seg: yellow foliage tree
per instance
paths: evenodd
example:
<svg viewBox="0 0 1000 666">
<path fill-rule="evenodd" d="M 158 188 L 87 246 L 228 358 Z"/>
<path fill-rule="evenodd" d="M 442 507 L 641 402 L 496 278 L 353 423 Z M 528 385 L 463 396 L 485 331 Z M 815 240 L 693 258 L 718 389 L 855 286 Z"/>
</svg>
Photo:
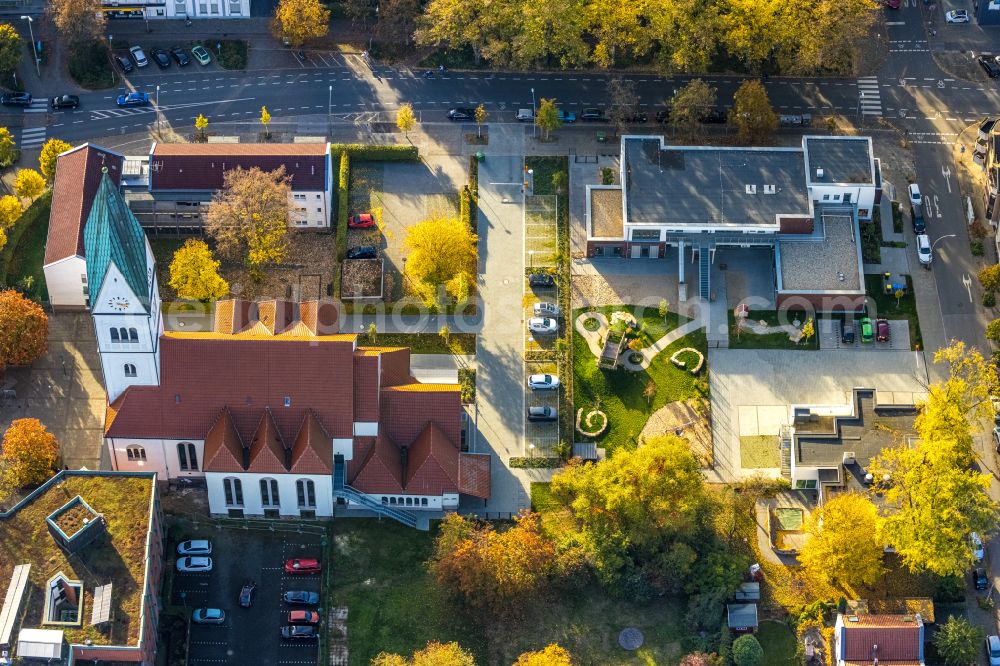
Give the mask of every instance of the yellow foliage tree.
<svg viewBox="0 0 1000 666">
<path fill-rule="evenodd" d="M 397 113 L 397 127 L 408 136 L 408 132 L 412 130 L 416 124 L 416 118 L 411 104 L 407 103 L 403 103 L 400 107 Z"/>
<path fill-rule="evenodd" d="M 0 292 L 0 370 L 11 365 L 27 365 L 41 358 L 48 350 L 47 344 L 48 318 L 39 304 L 25 297 L 15 290 L 9 289 Z"/>
<path fill-rule="evenodd" d="M 475 279 L 477 256 L 477 236 L 473 234 L 468 225 L 455 218 L 436 217 L 422 221 L 408 229 L 405 243 L 410 252 L 405 268 L 406 275 L 414 289 L 427 306 L 441 305 L 440 292 L 442 288 L 459 302 L 463 302 L 468 296 Z"/>
<path fill-rule="evenodd" d="M 72 147 L 68 142 L 53 138 L 48 140 L 41 149 L 39 160 L 40 171 L 50 183 L 54 180 L 56 169 L 56 159 L 58 155 L 71 149 Z"/>
<path fill-rule="evenodd" d="M 878 510 L 867 497 L 853 493 L 843 493 L 828 501 L 823 507 L 815 509 L 807 522 L 806 529 L 809 536 L 799 556 L 799 561 L 807 572 L 819 579 L 853 586 L 873 584 L 883 572 L 882 562 L 885 543 L 880 537 Z"/>
<path fill-rule="evenodd" d="M 261 111 L 260 121 L 265 129 L 265 133 L 270 136 L 269 128 L 269 124 L 271 120 L 271 115 L 266 108 L 266 106 L 262 106 Z"/>
<path fill-rule="evenodd" d="M 372 666 L 475 666 L 474 657 L 468 652 L 461 648 L 457 642 L 443 643 L 435 641 L 429 641 L 423 650 L 416 651 L 410 659 L 397 654 L 387 653 L 380 653 L 371 662 Z"/>
<path fill-rule="evenodd" d="M 55 437 L 36 418 L 15 419 L 4 435 L 2 445 L 2 466 L 4 477 L 1 487 L 15 489 L 39 485 L 53 475 L 57 469 L 58 453 L 58 444 Z"/>
<path fill-rule="evenodd" d="M 38 172 L 32 169 L 20 169 L 17 173 L 14 186 L 16 194 L 20 197 L 33 200 L 39 196 L 44 192 L 46 186 L 46 182 L 43 176 Z"/>
<path fill-rule="evenodd" d="M 206 137 L 206 132 L 209 122 L 207 118 L 203 114 L 199 114 L 195 121 L 195 125 L 197 132 L 199 140 L 204 140 Z"/>
<path fill-rule="evenodd" d="M 18 156 L 19 152 L 16 147 L 16 143 L 10 131 L 5 127 L 0 127 L 0 167 L 6 167 L 13 164 Z"/>
<path fill-rule="evenodd" d="M 220 298 L 229 292 L 229 284 L 218 274 L 219 261 L 215 260 L 207 244 L 203 240 L 189 239 L 174 254 L 170 267 L 169 285 L 176 291 L 179 298 L 203 301 Z"/>
<path fill-rule="evenodd" d="M 5 195 L 0 198 L 0 227 L 6 229 L 12 226 L 20 217 L 23 212 L 22 204 L 17 197 L 12 195 Z"/>
<path fill-rule="evenodd" d="M 515 663 L 514 666 L 572 666 L 572 660 L 571 656 L 567 650 L 557 644 L 553 643 L 539 651 L 527 652 L 522 654 Z"/>
<path fill-rule="evenodd" d="M 320 38 L 326 35 L 329 29 L 330 11 L 318 0 L 281 0 L 276 10 L 273 25 L 275 35 L 288 41 L 292 46 L 297 47 L 309 40 Z"/>
<path fill-rule="evenodd" d="M 742 83 L 734 95 L 734 104 L 729 116 L 729 121 L 736 129 L 740 140 L 746 143 L 758 143 L 767 139 L 771 136 L 778 125 L 778 118 L 772 107 L 765 88 L 759 80 L 747 80 Z"/>
</svg>

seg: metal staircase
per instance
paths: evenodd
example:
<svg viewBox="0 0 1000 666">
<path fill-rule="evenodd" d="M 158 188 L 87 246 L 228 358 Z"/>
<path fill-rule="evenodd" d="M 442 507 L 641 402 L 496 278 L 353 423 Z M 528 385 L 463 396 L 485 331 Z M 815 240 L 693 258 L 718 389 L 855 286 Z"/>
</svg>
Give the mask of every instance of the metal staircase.
<svg viewBox="0 0 1000 666">
<path fill-rule="evenodd" d="M 707 245 L 701 245 L 699 249 L 699 295 L 701 299 L 707 302 L 710 297 L 710 252 Z"/>
<path fill-rule="evenodd" d="M 333 485 L 335 498 L 347 501 L 386 517 L 391 518 L 409 527 L 424 530 L 429 529 L 429 520 L 423 519 L 414 512 L 402 510 L 390 506 L 384 505 L 352 487 L 346 483 L 346 467 L 342 456 L 335 456 L 333 476 Z"/>
<path fill-rule="evenodd" d="M 781 475 L 785 478 L 791 478 L 791 461 L 792 439 L 792 429 L 785 425 L 781 427 L 779 434 L 780 444 L 780 465 Z"/>
</svg>

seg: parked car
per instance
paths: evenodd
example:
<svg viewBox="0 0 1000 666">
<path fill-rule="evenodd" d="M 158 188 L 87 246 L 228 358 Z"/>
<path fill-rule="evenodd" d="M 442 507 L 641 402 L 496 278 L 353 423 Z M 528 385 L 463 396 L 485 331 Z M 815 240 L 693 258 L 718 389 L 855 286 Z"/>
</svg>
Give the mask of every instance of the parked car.
<svg viewBox="0 0 1000 666">
<path fill-rule="evenodd" d="M 178 559 L 176 563 L 176 569 L 180 572 L 210 572 L 213 568 L 213 560 L 209 557 L 200 557 L 186 556 Z"/>
<path fill-rule="evenodd" d="M 549 273 L 532 273 L 529 277 L 529 286 L 533 288 L 553 288 L 555 285 L 555 280 L 553 275 Z"/>
<path fill-rule="evenodd" d="M 845 319 L 841 326 L 841 341 L 845 344 L 854 344 L 856 337 L 856 327 L 853 319 Z"/>
<path fill-rule="evenodd" d="M 727 122 L 727 115 L 724 111 L 717 109 L 711 109 L 701 116 L 699 118 L 699 122 L 703 124 L 723 124 Z"/>
<path fill-rule="evenodd" d="M 517 110 L 516 116 L 516 120 L 523 122 L 534 122 L 534 110 L 529 108 L 521 108 Z"/>
<path fill-rule="evenodd" d="M 556 390 L 560 386 L 560 382 L 559 378 L 551 374 L 535 374 L 528 377 L 528 386 L 533 390 Z"/>
<path fill-rule="evenodd" d="M 149 97 L 148 93 L 138 92 L 132 92 L 127 94 L 118 96 L 116 100 L 117 105 L 121 107 L 131 107 L 144 106 L 149 104 Z"/>
<path fill-rule="evenodd" d="M 978 567 L 973 570 L 972 575 L 974 585 L 976 590 L 986 590 L 989 586 L 989 581 L 985 567 Z"/>
<path fill-rule="evenodd" d="M 634 114 L 624 119 L 625 122 L 635 124 L 646 123 L 648 120 L 648 115 L 643 112 L 635 112 Z"/>
<path fill-rule="evenodd" d="M 989 666 L 1000 666 L 1000 637 L 993 635 L 989 635 L 985 641 L 985 648 Z"/>
<path fill-rule="evenodd" d="M 287 574 L 301 575 L 312 574 L 316 574 L 320 573 L 322 569 L 321 564 L 318 559 L 312 558 L 297 558 L 286 560 L 284 564 L 284 572 Z"/>
<path fill-rule="evenodd" d="M 283 596 L 283 600 L 286 604 L 293 605 L 303 605 L 314 606 L 319 604 L 320 597 L 318 593 L 307 591 L 286 591 Z"/>
<path fill-rule="evenodd" d="M 7 106 L 21 106 L 26 107 L 31 105 L 33 99 L 31 94 L 27 92 L 21 92 L 19 93 L 7 93 L 0 96 L 0 104 Z"/>
<path fill-rule="evenodd" d="M 533 307 L 533 314 L 537 317 L 558 317 L 561 313 L 561 309 L 557 304 L 548 302 L 542 302 L 538 303 L 535 303 Z"/>
<path fill-rule="evenodd" d="M 170 49 L 171 55 L 180 67 L 187 66 L 190 62 L 190 58 L 187 53 L 182 47 L 175 46 Z"/>
<path fill-rule="evenodd" d="M 968 11 L 964 9 L 959 9 L 955 10 L 952 10 L 945 13 L 945 18 L 947 23 L 951 24 L 968 23 L 969 19 Z"/>
<path fill-rule="evenodd" d="M 982 562 L 985 555 L 983 542 L 977 532 L 971 532 L 969 536 L 970 547 L 977 562 Z"/>
<path fill-rule="evenodd" d="M 570 111 L 565 111 L 559 108 L 558 114 L 559 120 L 564 124 L 568 124 L 575 123 L 577 119 L 576 114 Z"/>
<path fill-rule="evenodd" d="M 605 122 L 607 119 L 603 110 L 598 108 L 585 108 L 580 117 L 582 121 L 591 122 Z"/>
<path fill-rule="evenodd" d="M 239 603 L 241 607 L 248 608 L 252 607 L 254 594 L 257 586 L 254 580 L 247 579 L 241 588 L 239 596 Z"/>
<path fill-rule="evenodd" d="M 922 203 L 922 196 L 918 184 L 912 182 L 908 187 L 908 192 L 911 206 L 920 206 Z"/>
<path fill-rule="evenodd" d="M 137 67 L 142 68 L 148 66 L 149 62 L 143 50 L 140 46 L 136 45 L 129 49 L 130 54 Z"/>
<path fill-rule="evenodd" d="M 198 608 L 193 611 L 192 616 L 192 622 L 199 624 L 224 624 L 226 616 L 223 610 L 215 608 Z"/>
<path fill-rule="evenodd" d="M 877 342 L 890 342 L 890 326 L 888 320 L 884 318 L 879 318 L 876 320 L 875 333 Z"/>
<path fill-rule="evenodd" d="M 901 0 L 883 0 L 882 5 L 890 9 L 900 9 L 901 5 Z"/>
<path fill-rule="evenodd" d="M 661 109 L 656 112 L 656 122 L 660 123 L 661 125 L 669 120 L 670 120 L 670 109 Z"/>
<path fill-rule="evenodd" d="M 1000 77 L 1000 66 L 993 56 L 983 54 L 977 57 L 977 61 L 991 79 Z"/>
<path fill-rule="evenodd" d="M 157 65 L 162 69 L 166 69 L 170 67 L 171 63 L 170 57 L 166 51 L 162 49 L 154 49 L 152 52 L 153 57 Z"/>
<path fill-rule="evenodd" d="M 554 334 L 558 332 L 558 322 L 554 319 L 546 317 L 533 317 L 528 320 L 527 327 L 530 332 L 541 334 Z"/>
<path fill-rule="evenodd" d="M 347 251 L 346 258 L 349 259 L 377 259 L 377 249 L 373 246 L 360 246 L 351 248 Z"/>
<path fill-rule="evenodd" d="M 79 105 L 79 97 L 75 95 L 61 95 L 50 99 L 50 107 L 54 109 L 73 108 L 77 108 Z"/>
<path fill-rule="evenodd" d="M 913 220 L 913 233 L 917 234 L 921 234 L 927 231 L 927 224 L 924 220 L 924 216 L 920 209 L 920 206 L 910 206 L 910 219 Z"/>
<path fill-rule="evenodd" d="M 134 68 L 132 63 L 126 56 L 120 55 L 115 55 L 115 59 L 120 67 L 124 73 L 132 72 Z"/>
<path fill-rule="evenodd" d="M 320 621 L 320 616 L 318 612 L 305 610 L 293 610 L 288 613 L 287 621 L 289 625 L 317 625 Z"/>
<path fill-rule="evenodd" d="M 370 213 L 361 213 L 349 217 L 348 222 L 348 228 L 370 228 L 376 225 L 373 215 Z"/>
<path fill-rule="evenodd" d="M 557 408 L 550 406 L 529 406 L 527 417 L 529 421 L 555 421 L 558 417 Z"/>
<path fill-rule="evenodd" d="M 917 245 L 918 259 L 919 263 L 925 266 L 930 266 L 932 262 L 931 243 L 927 234 L 918 234 L 916 237 Z"/>
<path fill-rule="evenodd" d="M 209 52 L 202 45 L 196 45 L 191 50 L 191 54 L 200 65 L 205 66 L 209 65 L 211 62 L 211 58 Z"/>
<path fill-rule="evenodd" d="M 212 554 L 212 546 L 210 540 L 188 540 L 178 544 L 176 552 L 180 555 L 190 555 L 203 556 Z"/>
<path fill-rule="evenodd" d="M 869 343 L 873 342 L 874 338 L 872 323 L 870 318 L 866 317 L 861 319 L 861 339 L 862 343 Z"/>
<path fill-rule="evenodd" d="M 285 640 L 314 640 L 318 638 L 318 634 L 314 626 L 304 625 L 289 625 L 281 628 L 281 637 Z"/>
<path fill-rule="evenodd" d="M 459 107 L 448 110 L 447 115 L 448 119 L 453 121 L 460 120 L 474 120 L 475 116 L 475 110 L 471 108 Z"/>
</svg>

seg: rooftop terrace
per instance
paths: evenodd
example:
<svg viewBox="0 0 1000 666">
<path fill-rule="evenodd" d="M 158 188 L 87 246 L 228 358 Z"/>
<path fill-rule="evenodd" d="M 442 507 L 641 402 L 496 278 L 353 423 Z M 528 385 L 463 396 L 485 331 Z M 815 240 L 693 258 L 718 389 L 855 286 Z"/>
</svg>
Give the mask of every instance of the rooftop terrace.
<svg viewBox="0 0 1000 666">
<path fill-rule="evenodd" d="M 861 282 L 859 249 L 855 237 L 855 223 L 849 215 L 822 215 L 821 222 L 824 238 L 821 242 L 807 242 L 795 240 L 783 240 L 779 243 L 781 282 L 781 290 L 786 291 L 855 291 L 863 289 Z"/>
<path fill-rule="evenodd" d="M 861 184 L 874 184 L 874 174 L 870 140 L 866 137 L 809 137 L 805 140 L 807 163 L 807 172 L 810 184 L 854 183 Z M 817 169 L 822 169 L 822 176 L 818 175 Z"/>
</svg>

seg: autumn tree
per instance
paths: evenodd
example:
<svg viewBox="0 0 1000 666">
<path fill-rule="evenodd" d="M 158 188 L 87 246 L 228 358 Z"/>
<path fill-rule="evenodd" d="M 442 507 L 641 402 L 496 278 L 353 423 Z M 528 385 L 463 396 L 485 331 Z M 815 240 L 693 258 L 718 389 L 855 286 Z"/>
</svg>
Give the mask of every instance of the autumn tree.
<svg viewBox="0 0 1000 666">
<path fill-rule="evenodd" d="M 101 0 L 52 0 L 48 5 L 48 14 L 59 31 L 73 47 L 101 38 L 104 34 L 104 28 L 106 21 L 105 14 L 102 8 Z"/>
<path fill-rule="evenodd" d="M 396 124 L 399 130 L 404 132 L 404 135 L 408 136 L 408 132 L 412 130 L 416 124 L 416 118 L 411 103 L 403 103 L 397 112 Z"/>
<path fill-rule="evenodd" d="M 169 286 L 175 290 L 179 298 L 193 300 L 206 301 L 223 297 L 229 292 L 229 285 L 218 273 L 220 262 L 214 258 L 210 249 L 204 241 L 196 239 L 190 239 L 175 252 L 170 265 L 170 273 Z"/>
<path fill-rule="evenodd" d="M 995 292 L 1000 290 L 1000 264 L 993 264 L 980 269 L 978 276 L 984 290 L 988 292 Z"/>
<path fill-rule="evenodd" d="M 702 652 L 694 652 L 683 657 L 678 666 L 715 666 L 719 661 L 718 656 L 713 653 L 710 654 Z"/>
<path fill-rule="evenodd" d="M 693 79 L 683 87 L 679 89 L 672 99 L 670 105 L 670 123 L 674 130 L 686 137 L 692 137 L 700 133 L 702 126 L 700 119 L 715 106 L 717 97 L 717 89 L 700 79 Z"/>
<path fill-rule="evenodd" d="M 770 58 L 794 49 L 798 31 L 802 28 L 797 8 L 782 0 L 727 0 L 715 6 L 720 6 L 719 19 L 720 41 L 728 53 L 740 59 L 749 71 L 760 74 L 764 62 Z"/>
<path fill-rule="evenodd" d="M 231 259 L 244 261 L 254 275 L 259 276 L 263 266 L 283 261 L 287 253 L 288 239 L 290 179 L 285 173 L 284 166 L 268 173 L 254 166 L 250 169 L 235 168 L 225 171 L 223 188 L 214 194 L 206 216 L 205 230 L 216 242 L 218 251 Z"/>
<path fill-rule="evenodd" d="M 672 0 L 657 6 L 657 10 L 649 15 L 649 27 L 659 47 L 657 61 L 666 74 L 708 71 L 712 55 L 717 51 L 720 28 L 717 8 L 714 4 L 700 0 Z"/>
<path fill-rule="evenodd" d="M 815 509 L 807 522 L 806 531 L 809 536 L 801 550 L 799 561 L 806 571 L 819 579 L 854 586 L 862 584 L 871 586 L 883 572 L 882 561 L 885 543 L 880 537 L 878 510 L 867 497 L 852 493 L 845 493 L 828 500 L 824 506 Z"/>
<path fill-rule="evenodd" d="M 12 134 L 6 127 L 0 127 L 0 167 L 7 167 L 12 165 L 16 160 L 19 152 Z"/>
<path fill-rule="evenodd" d="M 421 2 L 417 0 L 380 0 L 374 32 L 375 38 L 378 42 L 395 46 L 407 46 L 413 43 L 413 37 L 417 27 L 417 19 L 421 12 Z"/>
<path fill-rule="evenodd" d="M 573 662 L 570 653 L 564 648 L 557 644 L 553 643 L 538 651 L 527 652 L 520 655 L 514 666 L 572 666 Z"/>
<path fill-rule="evenodd" d="M 39 160 L 40 171 L 50 183 L 54 180 L 58 155 L 71 149 L 72 147 L 68 142 L 53 138 L 48 140 L 43 146 L 40 153 Z"/>
<path fill-rule="evenodd" d="M 14 188 L 17 196 L 24 198 L 33 200 L 42 194 L 46 187 L 46 183 L 45 179 L 39 172 L 32 169 L 19 169 L 16 176 Z"/>
<path fill-rule="evenodd" d="M 795 61 L 799 70 L 833 70 L 849 72 L 854 61 L 858 46 L 868 39 L 881 11 L 881 4 L 875 0 L 822 0 L 814 4 L 807 20 L 801 21 L 802 29 L 797 33 Z M 830 39 L 829 35 L 836 35 L 836 39 Z"/>
<path fill-rule="evenodd" d="M 769 138 L 777 127 L 778 123 L 778 118 L 772 108 L 766 91 L 763 85 L 758 80 L 747 80 L 742 83 L 734 95 L 734 104 L 729 117 L 730 122 L 736 129 L 740 140 L 746 143 L 759 143 Z"/>
<path fill-rule="evenodd" d="M 511 613 L 517 605 L 526 603 L 541 591 L 557 572 L 559 564 L 555 547 L 541 532 L 539 515 L 525 512 L 516 517 L 514 526 L 499 532 L 489 523 L 449 513 L 441 524 L 432 557 L 428 564 L 438 583 L 477 611 L 502 614 Z"/>
<path fill-rule="evenodd" d="M 648 17 L 646 3 L 629 0 L 610 0 L 606 2 L 590 2 L 585 4 L 584 15 L 587 22 L 587 30 L 594 44 L 591 56 L 593 63 L 603 68 L 612 68 L 620 60 L 629 59 L 646 55 L 652 46 L 652 36 L 647 27 Z"/>
<path fill-rule="evenodd" d="M 639 98 L 635 81 L 618 76 L 608 80 L 607 87 L 607 96 L 611 101 L 609 113 L 609 118 L 615 128 L 617 134 L 623 134 L 626 127 L 639 114 Z"/>
<path fill-rule="evenodd" d="M 31 418 L 13 420 L 3 437 L 0 455 L 3 459 L 2 469 L 5 477 L 1 486 L 15 489 L 39 485 L 53 475 L 57 469 L 59 451 L 56 439 L 37 419 Z"/>
<path fill-rule="evenodd" d="M 542 98 L 536 113 L 535 122 L 538 127 L 543 130 L 545 140 L 549 139 L 551 132 L 559 128 L 563 124 L 559 117 L 559 112 L 554 98 L 550 99 Z"/>
<path fill-rule="evenodd" d="M 271 114 L 267 111 L 266 105 L 262 105 L 261 110 L 260 121 L 264 129 L 264 133 L 265 137 L 270 138 L 269 124 L 271 120 Z"/>
<path fill-rule="evenodd" d="M 195 121 L 197 136 L 198 141 L 205 141 L 207 138 L 207 129 L 209 122 L 207 118 L 203 114 L 199 114 Z"/>
<path fill-rule="evenodd" d="M 0 291 L 0 370 L 8 366 L 28 365 L 42 357 L 47 351 L 48 318 L 41 306 L 13 290 Z"/>
<path fill-rule="evenodd" d="M 940 626 L 934 637 L 934 644 L 939 657 L 949 666 L 964 666 L 977 663 L 977 659 L 984 636 L 981 628 L 970 623 L 966 618 L 949 615 L 947 622 Z"/>
<path fill-rule="evenodd" d="M 318 0 L 280 0 L 272 25 L 274 34 L 280 39 L 287 39 L 292 47 L 300 47 L 307 41 L 324 37 L 329 31 L 330 10 Z"/>
<path fill-rule="evenodd" d="M 21 38 L 14 26 L 8 23 L 0 23 L 0 71 L 7 72 L 13 71 L 20 62 L 22 57 L 23 52 Z"/>
<path fill-rule="evenodd" d="M 475 108 L 474 117 L 477 127 L 478 136 L 481 138 L 482 134 L 482 128 L 489 116 L 482 102 Z"/>
<path fill-rule="evenodd" d="M 11 195 L 0 196 L 0 229 L 7 229 L 14 225 L 23 213 L 23 209 L 18 197 Z"/>
<path fill-rule="evenodd" d="M 445 643 L 430 641 L 423 649 L 414 653 L 410 659 L 400 655 L 382 652 L 371 661 L 371 666 L 475 666 L 474 657 L 467 651 L 461 648 L 457 642 Z"/>
<path fill-rule="evenodd" d="M 467 301 L 474 283 L 477 269 L 477 237 L 467 225 L 457 218 L 434 217 L 423 221 L 408 229 L 405 244 L 410 251 L 405 267 L 406 276 L 416 292 L 427 306 L 441 305 L 442 289 L 460 303 Z"/>
<path fill-rule="evenodd" d="M 417 45 L 438 47 L 443 46 L 458 50 L 469 47 L 477 65 L 480 61 L 486 44 L 495 24 L 492 16 L 494 12 L 493 7 L 480 3 L 463 0 L 430 0 L 425 6 L 423 15 L 417 21 L 418 28 L 415 34 Z"/>
<path fill-rule="evenodd" d="M 987 326 L 985 330 L 985 336 L 990 340 L 996 344 L 1000 344 L 1000 319 L 993 319 Z"/>
</svg>

